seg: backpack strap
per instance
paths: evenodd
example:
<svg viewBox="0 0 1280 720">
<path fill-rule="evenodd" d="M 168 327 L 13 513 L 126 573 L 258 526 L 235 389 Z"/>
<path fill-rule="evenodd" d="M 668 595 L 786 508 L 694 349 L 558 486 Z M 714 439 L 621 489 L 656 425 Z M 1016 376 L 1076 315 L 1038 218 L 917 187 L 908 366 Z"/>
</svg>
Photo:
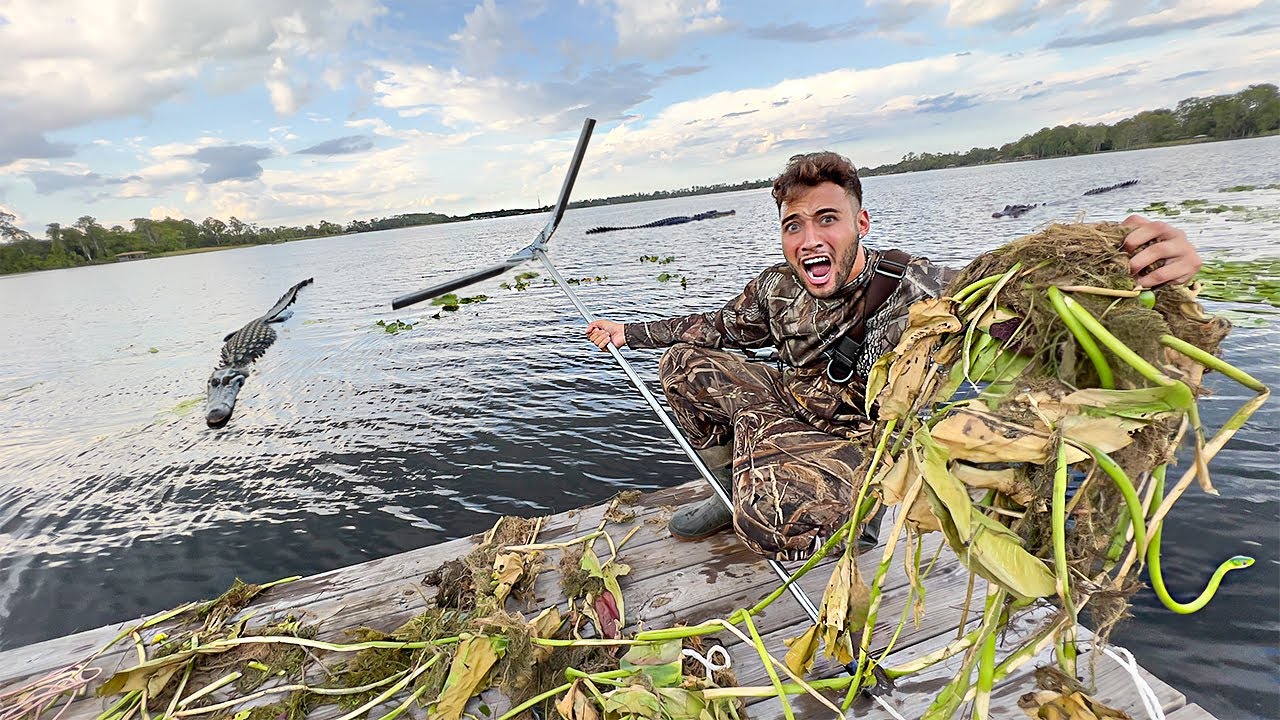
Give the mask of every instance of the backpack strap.
<svg viewBox="0 0 1280 720">
<path fill-rule="evenodd" d="M 843 384 L 853 379 L 856 371 L 856 363 L 862 353 L 866 322 L 881 308 L 898 287 L 912 257 L 901 250 L 893 249 L 880 253 L 862 301 L 862 307 L 857 320 L 844 336 L 825 353 L 828 358 L 826 377 L 833 382 Z"/>
</svg>

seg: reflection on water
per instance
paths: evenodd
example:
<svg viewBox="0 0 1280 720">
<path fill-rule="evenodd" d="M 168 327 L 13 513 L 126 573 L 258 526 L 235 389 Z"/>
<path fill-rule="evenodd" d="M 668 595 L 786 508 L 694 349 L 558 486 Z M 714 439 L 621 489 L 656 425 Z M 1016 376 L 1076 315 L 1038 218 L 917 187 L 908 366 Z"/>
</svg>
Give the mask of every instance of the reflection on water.
<svg viewBox="0 0 1280 720">
<path fill-rule="evenodd" d="M 389 311 L 390 298 L 456 272 L 485 265 L 528 243 L 546 219 L 529 217 L 410 229 L 0 279 L 0 331 L 10 341 L 0 366 L 0 648 L 7 648 L 215 595 L 237 577 L 259 581 L 324 570 L 480 531 L 502 514 L 547 514 L 602 500 L 622 488 L 661 488 L 695 476 L 608 357 L 589 348 L 570 304 L 539 277 L 526 292 L 501 291 L 498 278 L 474 287 L 492 299 L 432 319 L 437 307 Z M 1214 468 L 1221 498 L 1186 497 L 1165 537 L 1165 557 L 1173 593 L 1192 594 L 1224 557 L 1243 551 L 1259 559 L 1255 568 L 1227 576 L 1217 602 L 1191 618 L 1171 615 L 1145 590 L 1117 639 L 1136 650 L 1146 665 L 1222 717 L 1274 717 L 1280 596 L 1277 550 L 1277 412 L 1272 402 L 1232 442 Z M 1219 194 L 1228 185 L 1276 183 L 1280 138 L 866 179 L 875 245 L 900 247 L 954 265 L 1054 218 L 1122 218 L 1151 201 L 1198 198 L 1276 210 L 1280 191 Z M 554 258 L 565 277 L 608 277 L 577 289 L 596 314 L 627 321 L 717 307 L 779 254 L 773 201 L 764 190 L 571 211 L 553 243 Z M 204 385 L 225 335 L 268 309 L 287 287 L 313 276 L 266 356 L 254 365 L 228 427 L 207 429 L 201 413 Z M 1178 219 L 1207 255 L 1274 256 L 1275 212 L 1246 222 L 1202 214 Z M 1280 345 L 1280 318 L 1254 313 L 1258 321 L 1232 332 L 1223 355 L 1273 386 L 1280 385 L 1273 354 Z M 735 216 L 679 226 L 586 236 L 589 226 L 635 224 L 709 209 L 736 210 Z M 1205 421 L 1219 424 L 1246 396 L 1238 387 L 1215 377 L 1217 395 L 1204 401 Z M 1049 202 L 1016 220 L 989 217 L 1007 203 Z M 1137 177 L 1136 187 L 1084 199 L 1083 190 Z M 657 353 L 631 353 L 641 372 L 653 381 Z M 374 324 L 399 318 L 415 326 L 394 336 Z M 688 288 L 655 279 L 663 271 L 686 275 Z M 676 256 L 672 265 L 641 264 L 640 255 Z M 1211 310 L 1257 311 L 1245 306 L 1211 304 Z"/>
</svg>

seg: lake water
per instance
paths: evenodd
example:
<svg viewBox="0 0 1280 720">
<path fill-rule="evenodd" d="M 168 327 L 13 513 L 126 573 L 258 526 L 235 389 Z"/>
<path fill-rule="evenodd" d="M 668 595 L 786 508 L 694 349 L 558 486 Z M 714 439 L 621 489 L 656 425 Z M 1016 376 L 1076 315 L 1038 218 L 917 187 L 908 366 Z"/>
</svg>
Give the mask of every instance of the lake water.
<svg viewBox="0 0 1280 720">
<path fill-rule="evenodd" d="M 543 515 L 601 501 L 621 489 L 659 489 L 696 476 L 612 362 L 581 339 L 582 323 L 558 289 L 536 283 L 524 293 L 499 290 L 499 278 L 473 288 L 491 299 L 432 320 L 435 307 L 390 311 L 390 299 L 456 273 L 496 262 L 531 241 L 546 217 L 523 216 L 0 278 L 0 423 L 0 648 L 9 648 L 217 595 L 237 576 L 253 582 L 314 573 L 482 531 L 501 514 Z M 1272 138 L 873 178 L 864 181 L 874 246 L 897 247 L 955 265 L 1056 218 L 1118 219 L 1152 201 L 1201 198 L 1260 210 L 1175 218 L 1208 257 L 1280 257 L 1280 191 L 1221 193 L 1229 185 L 1280 183 L 1280 138 Z M 1273 400 L 1234 439 L 1213 466 L 1220 498 L 1192 491 L 1181 500 L 1163 541 L 1166 577 L 1177 597 L 1198 591 L 1214 566 L 1237 552 L 1258 558 L 1254 568 L 1230 574 L 1210 607 L 1190 617 L 1173 615 L 1146 589 L 1135 598 L 1134 617 L 1114 636 L 1154 672 L 1224 719 L 1280 716 L 1280 503 L 1277 499 L 1279 413 Z M 554 260 L 566 277 L 608 277 L 578 289 L 595 313 L 626 322 L 715 308 L 760 270 L 780 258 L 774 205 L 765 190 L 569 211 L 552 244 Z M 254 367 L 228 427 L 214 432 L 202 421 L 203 390 L 226 334 L 266 311 L 288 286 L 311 276 L 277 342 Z M 1226 360 L 1279 387 L 1280 314 L 1254 306 L 1207 303 L 1238 323 L 1223 349 Z M 736 210 L 736 216 L 670 228 L 583 235 L 592 226 L 636 224 L 709 209 Z M 1202 413 L 1215 428 L 1248 394 L 1216 375 Z M 1050 202 L 1017 220 L 989 217 L 1006 203 Z M 641 372 L 654 381 L 658 353 L 628 351 Z M 1133 178 L 1138 186 L 1089 198 L 1082 191 Z M 387 335 L 374 321 L 398 319 L 415 324 L 409 332 Z M 640 255 L 676 256 L 671 265 L 641 264 Z M 688 287 L 655 279 L 663 271 L 685 275 Z"/>
</svg>

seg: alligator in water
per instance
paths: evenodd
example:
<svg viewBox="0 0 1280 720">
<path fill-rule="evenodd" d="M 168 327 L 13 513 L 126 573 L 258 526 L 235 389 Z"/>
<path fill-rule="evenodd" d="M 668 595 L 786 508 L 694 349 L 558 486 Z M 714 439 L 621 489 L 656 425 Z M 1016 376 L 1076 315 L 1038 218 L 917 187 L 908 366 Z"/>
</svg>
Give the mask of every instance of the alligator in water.
<svg viewBox="0 0 1280 720">
<path fill-rule="evenodd" d="M 264 355 L 265 351 L 278 337 L 270 324 L 288 319 L 293 314 L 285 309 L 295 301 L 299 289 L 311 283 L 311 277 L 290 288 L 267 313 L 251 321 L 240 329 L 226 336 L 221 350 L 220 363 L 209 378 L 207 393 L 206 420 L 209 427 L 218 428 L 226 424 L 232 414 L 238 393 L 248 376 L 248 366 Z"/>
<path fill-rule="evenodd" d="M 665 218 L 641 225 L 625 226 L 616 227 L 608 226 L 595 227 L 587 230 L 585 234 L 593 234 L 613 231 L 661 227 L 684 224 L 691 222 L 728 216 L 737 214 L 735 210 L 721 211 L 711 211 L 704 212 L 691 216 L 676 216 Z"/>
<path fill-rule="evenodd" d="M 1032 204 L 1024 204 L 1006 205 L 1003 210 L 992 213 L 992 218 L 999 218 L 1004 217 L 1017 218 L 1040 204 L 1034 203 Z"/>
<path fill-rule="evenodd" d="M 1139 180 L 1135 179 L 1130 180 L 1107 186 L 1094 188 L 1087 191 L 1082 195 L 1086 196 L 1097 195 L 1114 190 L 1129 187 L 1137 184 Z"/>
</svg>

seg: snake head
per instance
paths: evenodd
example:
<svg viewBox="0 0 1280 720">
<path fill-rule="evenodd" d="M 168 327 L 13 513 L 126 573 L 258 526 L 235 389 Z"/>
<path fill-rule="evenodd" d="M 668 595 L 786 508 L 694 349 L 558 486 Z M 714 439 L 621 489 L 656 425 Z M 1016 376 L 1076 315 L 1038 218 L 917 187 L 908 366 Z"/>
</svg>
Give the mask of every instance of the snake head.
<svg viewBox="0 0 1280 720">
<path fill-rule="evenodd" d="M 1227 561 L 1232 569 L 1240 569 L 1247 568 L 1253 565 L 1255 562 L 1254 558 L 1246 556 L 1238 555 L 1231 558 Z"/>
</svg>

